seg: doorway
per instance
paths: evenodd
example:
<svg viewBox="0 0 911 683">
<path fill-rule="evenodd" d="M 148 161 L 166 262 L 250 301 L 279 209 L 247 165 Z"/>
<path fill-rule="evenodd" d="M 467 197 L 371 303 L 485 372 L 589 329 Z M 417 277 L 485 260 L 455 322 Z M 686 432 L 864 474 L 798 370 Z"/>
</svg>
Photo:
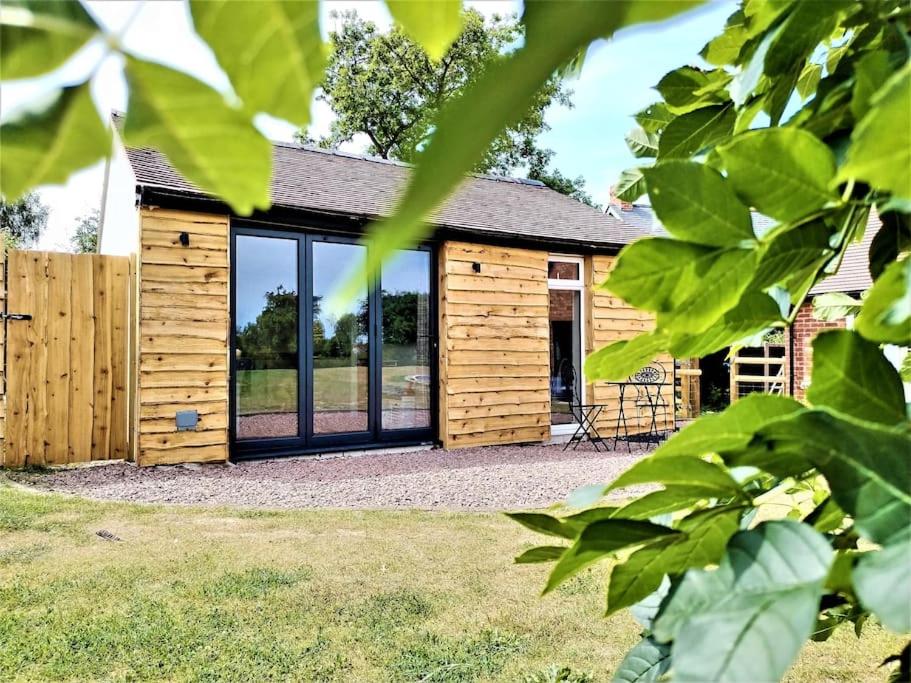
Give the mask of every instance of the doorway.
<svg viewBox="0 0 911 683">
<path fill-rule="evenodd" d="M 363 274 L 369 247 L 346 236 L 239 227 L 232 231 L 232 450 L 236 457 L 303 453 L 397 443 L 423 443 L 434 437 L 435 372 L 433 261 L 429 247 L 400 251 L 371 283 L 365 279 L 352 299 L 339 303 L 332 300 L 335 290 L 353 275 Z"/>
<path fill-rule="evenodd" d="M 573 434 L 578 426 L 572 405 L 584 402 L 583 345 L 584 334 L 582 308 L 582 297 L 584 290 L 584 261 L 581 257 L 551 256 L 548 263 L 550 360 L 551 435 Z"/>
</svg>

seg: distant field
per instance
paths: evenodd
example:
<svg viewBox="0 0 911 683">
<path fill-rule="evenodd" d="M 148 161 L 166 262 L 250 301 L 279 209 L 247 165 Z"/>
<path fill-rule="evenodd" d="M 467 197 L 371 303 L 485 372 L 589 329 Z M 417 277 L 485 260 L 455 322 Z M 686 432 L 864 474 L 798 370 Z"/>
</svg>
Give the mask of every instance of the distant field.
<svg viewBox="0 0 911 683">
<path fill-rule="evenodd" d="M 241 399 L 240 414 L 250 414 L 273 412 L 295 412 L 297 407 L 297 371 L 290 369 L 270 370 L 241 370 L 236 374 Z M 315 385 L 314 406 L 317 411 L 342 410 L 351 408 L 352 396 L 358 396 L 358 410 L 367 410 L 366 392 L 358 391 L 358 387 L 366 387 L 367 377 L 367 368 L 328 367 L 315 369 Z M 426 366 L 403 365 L 383 368 L 384 394 L 397 394 L 409 387 L 407 377 L 430 373 Z M 417 409 L 429 409 L 428 392 L 418 391 L 413 397 L 413 403 L 409 401 L 408 406 Z"/>
</svg>

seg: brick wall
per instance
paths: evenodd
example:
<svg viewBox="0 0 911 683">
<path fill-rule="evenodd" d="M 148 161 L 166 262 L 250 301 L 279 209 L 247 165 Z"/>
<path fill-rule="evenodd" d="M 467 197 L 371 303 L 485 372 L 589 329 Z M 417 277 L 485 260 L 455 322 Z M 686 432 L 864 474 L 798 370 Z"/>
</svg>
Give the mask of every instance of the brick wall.
<svg viewBox="0 0 911 683">
<path fill-rule="evenodd" d="M 826 322 L 815 319 L 812 314 L 812 300 L 807 300 L 799 311 L 793 325 L 789 331 L 790 339 L 789 347 L 793 356 L 793 395 L 797 398 L 803 398 L 810 379 L 812 367 L 812 341 L 818 332 L 823 330 L 841 328 L 845 326 L 844 320 L 833 322 Z"/>
</svg>

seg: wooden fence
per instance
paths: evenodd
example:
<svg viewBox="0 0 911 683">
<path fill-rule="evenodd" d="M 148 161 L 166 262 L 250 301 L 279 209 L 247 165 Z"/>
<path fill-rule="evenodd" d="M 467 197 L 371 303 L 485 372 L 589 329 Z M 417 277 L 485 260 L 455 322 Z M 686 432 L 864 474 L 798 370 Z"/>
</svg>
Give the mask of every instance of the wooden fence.
<svg viewBox="0 0 911 683">
<path fill-rule="evenodd" d="M 730 371 L 730 400 L 733 402 L 751 393 L 761 392 L 771 394 L 790 395 L 788 360 L 785 344 L 765 344 L 760 347 L 750 347 L 741 349 L 731 360 Z"/>
<path fill-rule="evenodd" d="M 126 458 L 131 451 L 129 371 L 130 290 L 131 271 L 129 258 L 33 251 L 9 251 L 6 265 L 7 313 L 29 315 L 32 319 L 6 319 L 6 422 L 1 464 L 10 467 L 59 464 Z"/>
</svg>

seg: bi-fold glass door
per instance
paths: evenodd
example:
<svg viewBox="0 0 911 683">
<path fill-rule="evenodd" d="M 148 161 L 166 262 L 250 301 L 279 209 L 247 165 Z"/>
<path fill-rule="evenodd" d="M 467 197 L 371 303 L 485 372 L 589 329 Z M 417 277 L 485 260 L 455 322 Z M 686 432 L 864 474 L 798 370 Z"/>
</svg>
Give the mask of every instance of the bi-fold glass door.
<svg viewBox="0 0 911 683">
<path fill-rule="evenodd" d="M 432 254 L 429 249 L 404 250 L 384 266 L 375 282 L 366 281 L 354 297 L 340 306 L 331 299 L 335 289 L 352 274 L 362 273 L 368 247 L 346 237 L 249 228 L 234 229 L 232 251 L 232 433 L 235 454 L 240 456 L 260 453 L 303 452 L 387 442 L 426 441 L 433 438 L 434 348 L 433 341 Z"/>
</svg>

